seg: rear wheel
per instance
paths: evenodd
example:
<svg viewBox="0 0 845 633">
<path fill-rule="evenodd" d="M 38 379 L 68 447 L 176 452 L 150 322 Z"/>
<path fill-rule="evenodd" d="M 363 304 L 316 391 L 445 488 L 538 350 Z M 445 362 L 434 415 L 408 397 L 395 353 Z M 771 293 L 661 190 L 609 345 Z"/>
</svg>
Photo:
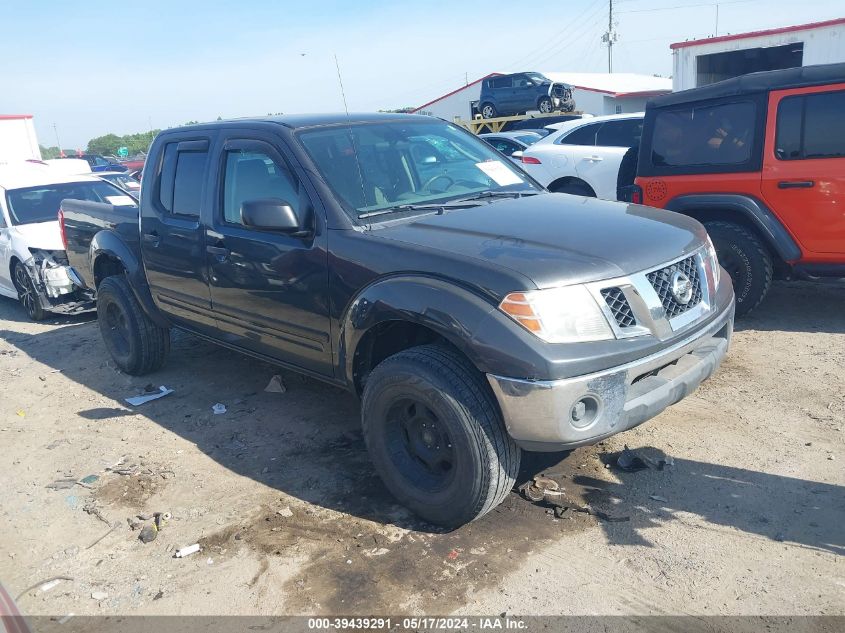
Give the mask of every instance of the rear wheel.
<svg viewBox="0 0 845 633">
<path fill-rule="evenodd" d="M 456 527 L 480 517 L 499 504 L 513 487 L 519 467 L 521 451 L 508 435 L 492 394 L 480 373 L 456 352 L 440 345 L 426 345 L 405 350 L 390 357 L 377 366 L 368 377 L 362 401 L 362 425 L 369 453 L 377 471 L 386 486 L 397 499 L 426 521 L 448 527 Z"/>
<path fill-rule="evenodd" d="M 18 262 L 15 266 L 13 274 L 14 284 L 17 291 L 19 300 L 26 311 L 30 319 L 34 321 L 40 321 L 46 318 L 47 314 L 43 308 L 31 277 L 22 263 Z"/>
<path fill-rule="evenodd" d="M 142 375 L 159 369 L 164 363 L 170 348 L 170 338 L 169 329 L 163 328 L 154 323 L 146 314 L 132 292 L 128 283 L 124 277 L 113 276 L 105 279 L 98 288 L 97 305 L 98 322 L 106 347 L 120 369 L 131 375 Z"/>
<path fill-rule="evenodd" d="M 489 119 L 493 118 L 497 116 L 497 111 L 494 105 L 490 103 L 486 103 L 481 106 L 481 114 L 484 119 Z"/>
<path fill-rule="evenodd" d="M 729 274 L 733 283 L 736 300 L 736 315 L 741 316 L 747 314 L 764 299 L 770 287 L 773 275 L 773 265 L 771 256 L 758 237 L 744 226 L 730 222 L 715 221 L 704 224 L 714 244 L 720 264 Z"/>
<path fill-rule="evenodd" d="M 542 97 L 538 102 L 538 110 L 542 113 L 547 114 L 553 112 L 553 105 L 551 99 L 548 97 Z"/>
</svg>

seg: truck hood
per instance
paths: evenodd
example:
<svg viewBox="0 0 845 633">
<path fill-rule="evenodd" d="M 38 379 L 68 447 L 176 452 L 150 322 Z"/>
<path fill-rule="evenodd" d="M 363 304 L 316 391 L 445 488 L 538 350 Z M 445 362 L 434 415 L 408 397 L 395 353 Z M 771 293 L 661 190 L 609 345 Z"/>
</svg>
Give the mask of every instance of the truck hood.
<svg viewBox="0 0 845 633">
<path fill-rule="evenodd" d="M 64 250 L 64 246 L 62 242 L 60 229 L 58 221 L 50 221 L 30 224 L 16 225 L 14 228 L 17 234 L 23 243 L 23 248 L 37 248 L 47 250 Z"/>
<path fill-rule="evenodd" d="M 523 198 L 499 200 L 473 208 L 449 211 L 442 215 L 425 216 L 410 222 L 385 226 L 376 232 L 380 237 L 467 256 L 519 272 L 541 288 L 595 281 L 626 275 L 659 265 L 693 251 L 703 245 L 707 234 L 698 222 L 680 214 L 648 207 L 562 194 L 541 194 Z"/>
</svg>

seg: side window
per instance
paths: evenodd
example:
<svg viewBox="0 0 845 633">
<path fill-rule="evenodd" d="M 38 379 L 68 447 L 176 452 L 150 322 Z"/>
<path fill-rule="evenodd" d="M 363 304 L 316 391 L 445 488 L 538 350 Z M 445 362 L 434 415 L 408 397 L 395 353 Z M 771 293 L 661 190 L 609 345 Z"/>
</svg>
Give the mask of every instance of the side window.
<svg viewBox="0 0 845 633">
<path fill-rule="evenodd" d="M 601 124 L 590 124 L 576 129 L 558 141 L 560 144 L 575 145 L 585 145 L 592 146 L 596 145 L 596 136 Z"/>
<path fill-rule="evenodd" d="M 208 155 L 208 151 L 178 151 L 178 143 L 174 142 L 165 146 L 162 168 L 159 185 L 159 201 L 164 210 L 174 215 L 193 217 L 200 217 L 202 191 L 205 178 L 205 171 Z"/>
<path fill-rule="evenodd" d="M 845 111 L 845 91 L 811 94 L 804 96 L 786 98 L 779 104 L 777 122 L 776 155 L 783 160 L 835 158 L 845 157 L 845 123 L 841 114 Z"/>
<path fill-rule="evenodd" d="M 511 156 L 517 150 L 521 149 L 519 145 L 505 139 L 495 138 L 490 140 L 490 144 L 498 151 L 507 156 Z"/>
<path fill-rule="evenodd" d="M 299 210 L 299 182 L 288 169 L 266 154 L 258 151 L 235 150 L 226 152 L 223 198 L 223 214 L 225 222 L 233 224 L 242 224 L 241 207 L 244 201 L 268 198 L 275 198 L 288 202 L 298 214 Z"/>
<path fill-rule="evenodd" d="M 519 75 L 513 78 L 513 87 L 518 88 L 526 88 L 533 85 L 533 81 L 532 83 L 525 75 Z"/>
<path fill-rule="evenodd" d="M 751 158 L 756 116 L 756 108 L 754 102 L 736 102 L 659 112 L 655 119 L 652 146 L 652 165 L 657 166 L 701 166 L 738 165 L 748 162 Z"/>
<path fill-rule="evenodd" d="M 630 119 L 632 120 L 609 121 L 604 124 L 599 130 L 596 137 L 596 145 L 602 146 L 621 147 L 625 147 L 629 148 L 639 144 L 642 131 L 643 121 L 640 119 Z"/>
<path fill-rule="evenodd" d="M 513 87 L 513 81 L 511 77 L 500 77 L 492 80 L 493 87 L 494 89 L 509 88 Z"/>
</svg>

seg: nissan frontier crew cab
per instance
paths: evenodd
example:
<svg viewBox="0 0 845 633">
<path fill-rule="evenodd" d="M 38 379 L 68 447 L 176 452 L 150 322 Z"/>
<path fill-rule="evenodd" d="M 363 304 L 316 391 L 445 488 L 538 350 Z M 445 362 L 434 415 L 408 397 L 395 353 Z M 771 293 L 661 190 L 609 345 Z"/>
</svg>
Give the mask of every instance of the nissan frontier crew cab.
<svg viewBox="0 0 845 633">
<path fill-rule="evenodd" d="M 585 445 L 640 424 L 687 395 L 714 372 L 728 349 L 733 326 L 734 296 L 730 280 L 722 271 L 701 223 L 663 210 L 548 192 L 485 143 L 455 125 L 423 115 L 300 116 L 229 121 L 165 130 L 152 144 L 144 172 L 139 210 L 65 199 L 60 217 L 70 265 L 97 297 L 99 323 L 106 347 L 122 370 L 136 376 L 162 367 L 170 347 L 170 328 L 178 328 L 236 350 L 346 388 L 360 396 L 364 439 L 378 473 L 396 498 L 430 523 L 454 527 L 482 516 L 502 501 L 514 485 L 522 450 L 553 451 Z"/>
</svg>

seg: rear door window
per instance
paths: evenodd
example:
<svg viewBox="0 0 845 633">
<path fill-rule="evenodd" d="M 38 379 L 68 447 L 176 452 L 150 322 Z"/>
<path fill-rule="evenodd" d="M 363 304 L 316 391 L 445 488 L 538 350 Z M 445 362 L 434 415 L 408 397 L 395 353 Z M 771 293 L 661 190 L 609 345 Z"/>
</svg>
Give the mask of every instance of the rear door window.
<svg viewBox="0 0 845 633">
<path fill-rule="evenodd" d="M 168 214 L 191 217 L 200 217 L 200 212 L 203 188 L 208 157 L 207 144 L 205 149 L 199 151 L 191 149 L 180 151 L 178 142 L 172 142 L 165 147 L 159 186 L 159 203 Z"/>
<path fill-rule="evenodd" d="M 788 160 L 838 158 L 845 157 L 845 91 L 810 94 L 802 96 L 787 97 L 780 102 L 778 109 L 775 153 L 780 160 Z"/>
<path fill-rule="evenodd" d="M 671 167 L 737 165 L 745 163 L 751 159 L 756 119 L 756 105 L 749 101 L 703 106 L 693 106 L 681 109 L 659 112 L 655 117 L 651 156 L 653 165 L 657 167 Z"/>
<path fill-rule="evenodd" d="M 492 80 L 493 87 L 494 89 L 511 88 L 513 85 L 513 79 L 510 77 L 502 77 L 500 78 L 496 78 Z"/>
<path fill-rule="evenodd" d="M 631 120 L 608 121 L 604 123 L 598 131 L 596 138 L 596 145 L 614 147 L 624 147 L 629 148 L 639 144 L 642 131 L 643 121 L 640 119 L 629 119 Z"/>
<path fill-rule="evenodd" d="M 576 129 L 559 140 L 559 144 L 592 146 L 596 145 L 596 136 L 601 124 L 590 124 Z"/>
</svg>

